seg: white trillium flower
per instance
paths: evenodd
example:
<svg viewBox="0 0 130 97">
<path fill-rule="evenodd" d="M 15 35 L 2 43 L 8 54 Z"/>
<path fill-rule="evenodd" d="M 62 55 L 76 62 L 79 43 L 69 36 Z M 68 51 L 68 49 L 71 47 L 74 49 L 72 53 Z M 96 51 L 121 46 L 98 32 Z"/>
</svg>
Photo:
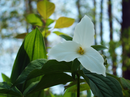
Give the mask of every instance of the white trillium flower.
<svg viewBox="0 0 130 97">
<path fill-rule="evenodd" d="M 74 36 L 72 41 L 66 41 L 62 43 L 60 43 L 55 46 L 51 49 L 50 50 L 48 54 L 48 56 L 52 57 L 52 58 L 57 60 L 58 61 L 65 61 L 67 62 L 72 61 L 77 58 L 79 62 L 80 62 L 83 67 L 91 72 L 104 75 L 105 77 L 106 75 L 106 69 L 104 65 L 103 66 L 104 60 L 102 56 L 101 56 L 99 52 L 98 52 L 90 46 L 93 44 L 94 40 L 94 26 L 89 17 L 85 15 L 80 22 L 76 25 L 74 33 Z"/>
</svg>

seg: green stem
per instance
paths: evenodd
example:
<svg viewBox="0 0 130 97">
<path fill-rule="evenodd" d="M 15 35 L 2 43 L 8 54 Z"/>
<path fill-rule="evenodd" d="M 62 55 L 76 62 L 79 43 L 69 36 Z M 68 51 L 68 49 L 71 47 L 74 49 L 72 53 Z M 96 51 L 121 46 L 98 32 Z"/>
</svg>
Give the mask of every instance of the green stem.
<svg viewBox="0 0 130 97">
<path fill-rule="evenodd" d="M 80 97 L 80 76 L 77 72 L 77 97 Z"/>
</svg>

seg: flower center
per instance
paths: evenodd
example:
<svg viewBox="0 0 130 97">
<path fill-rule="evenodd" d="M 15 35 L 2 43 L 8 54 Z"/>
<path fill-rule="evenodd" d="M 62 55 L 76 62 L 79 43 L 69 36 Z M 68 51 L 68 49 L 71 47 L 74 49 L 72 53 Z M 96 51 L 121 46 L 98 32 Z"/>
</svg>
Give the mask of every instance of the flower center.
<svg viewBox="0 0 130 97">
<path fill-rule="evenodd" d="M 82 47 L 79 47 L 78 53 L 82 55 L 84 54 L 84 49 L 83 51 Z"/>
</svg>

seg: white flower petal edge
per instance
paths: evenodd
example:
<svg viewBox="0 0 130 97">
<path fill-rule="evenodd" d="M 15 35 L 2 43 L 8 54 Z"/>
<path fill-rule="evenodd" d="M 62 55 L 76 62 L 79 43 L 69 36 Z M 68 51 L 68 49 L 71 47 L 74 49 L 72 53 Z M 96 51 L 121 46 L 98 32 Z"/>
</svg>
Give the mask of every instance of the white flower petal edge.
<svg viewBox="0 0 130 97">
<path fill-rule="evenodd" d="M 48 54 L 48 56 L 52 57 L 52 58 L 57 60 L 58 61 L 66 61 L 67 62 L 72 61 L 76 58 L 80 56 L 77 52 L 80 46 L 80 45 L 75 42 L 71 41 L 66 41 L 62 43 L 60 43 L 58 44 L 51 49 L 50 50 Z"/>
<path fill-rule="evenodd" d="M 104 65 L 103 66 L 104 61 L 103 57 L 94 49 L 91 47 L 90 47 L 86 49 L 86 53 L 81 57 L 78 58 L 78 59 L 84 68 L 85 68 L 91 72 L 104 75 L 105 77 L 106 75 L 106 69 Z"/>
<path fill-rule="evenodd" d="M 93 44 L 94 40 L 94 26 L 89 17 L 85 15 L 77 25 L 76 25 L 74 33 L 73 41 L 74 41 L 82 45 L 82 46 L 89 47 Z"/>
</svg>

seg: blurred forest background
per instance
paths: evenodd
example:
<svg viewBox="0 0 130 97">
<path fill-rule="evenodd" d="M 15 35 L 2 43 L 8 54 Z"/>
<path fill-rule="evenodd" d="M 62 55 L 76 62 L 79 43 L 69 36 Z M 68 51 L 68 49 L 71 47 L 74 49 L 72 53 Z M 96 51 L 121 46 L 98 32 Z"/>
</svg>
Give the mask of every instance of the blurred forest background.
<svg viewBox="0 0 130 97">
<path fill-rule="evenodd" d="M 130 27 L 130 0 L 48 0 L 55 4 L 56 8 L 54 13 L 50 18 L 54 19 L 58 19 L 61 16 L 69 17 L 75 19 L 75 22 L 71 27 L 62 29 L 60 31 L 67 34 L 71 36 L 73 35 L 74 28 L 75 26 L 85 14 L 89 16 L 92 20 L 94 24 L 95 28 L 95 44 L 99 45 L 100 44 L 101 44 L 107 47 L 108 49 L 101 52 L 107 57 L 108 68 L 108 72 L 113 73 L 113 74 L 118 76 L 122 76 L 125 78 L 130 80 Z M 13 63 L 19 48 L 23 40 L 21 39 L 13 38 L 18 34 L 32 31 L 33 26 L 26 21 L 26 16 L 31 13 L 33 13 L 38 14 L 37 7 L 37 2 L 40 0 L 0 0 L 0 73 L 3 73 L 9 76 L 10 76 Z M 58 42 L 62 41 L 62 39 L 52 33 L 51 34 L 48 38 L 47 38 L 49 42 L 49 45 L 53 45 Z M 0 77 L 0 83 L 2 80 L 1 75 Z"/>
</svg>

